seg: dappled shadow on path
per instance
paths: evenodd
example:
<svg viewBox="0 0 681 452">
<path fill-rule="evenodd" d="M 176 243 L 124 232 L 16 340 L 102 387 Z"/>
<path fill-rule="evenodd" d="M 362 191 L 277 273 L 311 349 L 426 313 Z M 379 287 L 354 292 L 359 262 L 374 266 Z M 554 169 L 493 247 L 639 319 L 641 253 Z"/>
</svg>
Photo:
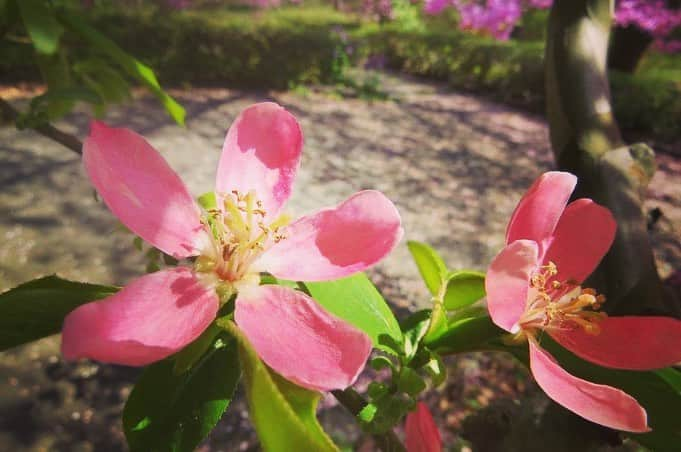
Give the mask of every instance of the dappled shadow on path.
<svg viewBox="0 0 681 452">
<path fill-rule="evenodd" d="M 141 97 L 132 105 L 114 109 L 104 118 L 109 125 L 129 127 L 145 136 L 160 151 L 196 195 L 212 189 L 216 166 L 226 130 L 240 110 L 254 102 L 271 99 L 284 105 L 300 119 L 305 139 L 303 161 L 288 210 L 296 215 L 339 203 L 359 189 L 379 188 L 398 205 L 408 239 L 428 242 L 444 255 L 451 268 L 484 268 L 503 244 L 505 224 L 520 196 L 538 174 L 552 167 L 547 130 L 543 120 L 468 96 L 447 92 L 434 85 L 396 81 L 394 101 L 368 103 L 357 99 L 336 100 L 321 93 L 298 94 L 201 89 L 175 93 L 188 112 L 186 129 L 175 126 L 152 97 Z M 132 235 L 122 230 L 111 213 L 94 196 L 76 155 L 32 133 L 2 128 L 0 138 L 0 290 L 41 275 L 56 272 L 72 279 L 121 285 L 144 272 L 145 258 L 131 246 Z M 114 366 L 62 363 L 58 356 L 57 339 L 48 340 L 4 354 L 0 374 L 0 394 L 14 394 L 0 409 L 0 443 L 16 445 L 15 450 L 46 444 L 50 450 L 67 450 L 78 444 L 98 450 L 121 449 L 120 410 L 138 371 Z M 670 270 L 681 265 L 677 225 L 681 223 L 681 188 L 678 183 L 681 161 L 665 156 L 660 161 L 661 170 L 651 185 L 649 207 L 659 206 L 665 215 L 652 233 L 662 267 Z M 403 242 L 390 257 L 370 272 L 399 315 L 427 306 L 428 296 Z M 232 450 L 252 447 L 253 433 L 247 426 L 244 399 L 239 397 L 236 406 L 212 436 L 211 444 Z M 61 125 L 81 137 L 87 134 L 88 115 L 76 113 Z M 325 424 L 339 426 L 338 437 L 357 434 L 344 431 L 339 407 L 324 409 Z M 32 419 L 21 429 L 11 421 L 16 412 Z M 477 360 L 478 372 L 485 373 L 492 360 Z"/>
</svg>

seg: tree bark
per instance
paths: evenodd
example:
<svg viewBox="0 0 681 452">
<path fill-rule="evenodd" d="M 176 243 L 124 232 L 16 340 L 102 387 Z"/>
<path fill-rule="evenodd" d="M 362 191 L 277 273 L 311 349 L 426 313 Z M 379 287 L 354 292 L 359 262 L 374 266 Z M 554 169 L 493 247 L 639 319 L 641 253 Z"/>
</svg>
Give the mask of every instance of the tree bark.
<svg viewBox="0 0 681 452">
<path fill-rule="evenodd" d="M 653 41 L 652 35 L 634 26 L 628 26 L 626 27 L 616 27 L 614 31 L 608 59 L 608 66 L 610 69 L 628 73 L 634 73 L 642 57 L 647 49 Z"/>
<path fill-rule="evenodd" d="M 591 198 L 610 209 L 619 225 L 614 244 L 589 282 L 608 297 L 605 307 L 606 311 L 614 315 L 645 314 L 681 316 L 681 310 L 678 301 L 665 294 L 656 267 L 646 228 L 646 220 L 642 207 L 645 190 L 655 168 L 654 155 L 651 149 L 642 144 L 627 146 L 622 140 L 619 129 L 612 112 L 606 63 L 609 37 L 614 4 L 614 0 L 555 0 L 550 14 L 545 59 L 547 109 L 552 147 L 558 167 L 578 175 L 579 181 L 575 196 Z"/>
</svg>

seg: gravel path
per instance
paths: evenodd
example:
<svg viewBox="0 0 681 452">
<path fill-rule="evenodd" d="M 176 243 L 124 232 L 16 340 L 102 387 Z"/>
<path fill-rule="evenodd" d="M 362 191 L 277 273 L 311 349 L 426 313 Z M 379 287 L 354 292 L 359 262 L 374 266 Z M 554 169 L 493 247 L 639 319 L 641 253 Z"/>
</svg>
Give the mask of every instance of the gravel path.
<svg viewBox="0 0 681 452">
<path fill-rule="evenodd" d="M 148 138 L 160 150 L 196 195 L 212 189 L 215 168 L 226 129 L 241 109 L 254 102 L 270 98 L 284 105 L 299 118 L 305 137 L 304 157 L 289 209 L 294 216 L 340 202 L 358 189 L 377 188 L 396 202 L 403 219 L 407 238 L 428 242 L 441 252 L 452 269 L 470 268 L 483 270 L 502 245 L 505 223 L 520 196 L 538 174 L 552 167 L 546 124 L 542 119 L 466 95 L 452 93 L 437 85 L 389 77 L 384 82 L 394 100 L 369 103 L 358 99 L 335 99 L 324 93 L 259 93 L 209 89 L 173 93 L 188 109 L 187 129 L 175 126 L 153 99 L 144 96 L 131 105 L 113 110 L 105 117 L 110 124 L 128 126 Z M 50 273 L 77 280 L 121 285 L 144 270 L 144 257 L 131 246 L 132 237 L 118 227 L 115 218 L 96 200 L 75 155 L 39 135 L 3 127 L 0 135 L 0 291 L 26 280 Z M 134 373 L 107 366 L 64 365 L 57 359 L 57 341 L 53 339 L 4 354 L 0 368 L 0 400 L 8 394 L 0 413 L 16 412 L 17 397 L 35 398 L 51 387 L 47 402 L 59 407 L 50 414 L 38 414 L 36 404 L 27 406 L 25 415 L 35 417 L 33 431 L 52 425 L 52 430 L 75 428 L 74 423 L 82 426 L 88 407 L 73 408 L 67 401 L 91 392 L 90 405 L 115 407 L 96 418 L 112 445 L 120 440 L 120 433 L 106 422 L 114 422 Z M 681 229 L 681 159 L 661 154 L 658 171 L 650 187 L 648 207 L 659 207 L 664 214 L 652 234 L 663 276 L 681 267 L 679 236 Z M 404 243 L 371 274 L 397 308 L 425 307 L 428 297 Z M 39 447 L 34 434 L 24 444 L 8 419 L 0 420 L 0 444 L 9 437 L 18 446 Z M 59 380 L 91 381 L 82 372 L 99 380 L 114 372 L 113 382 L 105 391 Z M 87 132 L 87 115 L 77 113 L 61 126 L 83 137 Z M 86 444 L 98 444 L 84 426 L 79 431 Z M 70 425 L 59 424 L 65 416 Z"/>
</svg>

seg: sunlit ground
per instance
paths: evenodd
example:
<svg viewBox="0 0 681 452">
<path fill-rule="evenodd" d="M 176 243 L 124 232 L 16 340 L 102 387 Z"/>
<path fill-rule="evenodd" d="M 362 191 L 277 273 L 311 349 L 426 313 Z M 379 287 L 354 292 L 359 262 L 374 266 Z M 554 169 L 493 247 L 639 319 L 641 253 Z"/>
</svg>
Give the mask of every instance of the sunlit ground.
<svg viewBox="0 0 681 452">
<path fill-rule="evenodd" d="M 374 188 L 384 191 L 399 207 L 408 239 L 428 242 L 445 256 L 450 267 L 483 270 L 502 245 L 506 221 L 522 193 L 539 173 L 551 167 L 547 127 L 542 119 L 466 95 L 453 93 L 440 86 L 393 76 L 384 76 L 384 87 L 391 100 L 369 102 L 359 99 L 342 99 L 326 90 L 299 92 L 246 92 L 216 89 L 173 92 L 188 111 L 187 128 L 176 127 L 153 99 L 144 96 L 128 106 L 111 110 L 105 120 L 111 124 L 130 127 L 148 138 L 160 150 L 197 196 L 212 188 L 216 164 L 227 127 L 243 107 L 266 98 L 283 104 L 300 120 L 305 138 L 304 156 L 289 210 L 295 215 L 338 203 L 359 189 Z M 3 126 L 0 135 L 0 291 L 39 276 L 53 273 L 75 280 L 122 285 L 145 270 L 145 257 L 132 247 L 133 236 L 121 229 L 102 203 L 97 201 L 74 153 L 34 133 Z M 120 450 L 124 445 L 119 414 L 138 370 L 90 363 L 66 364 L 60 358 L 57 338 L 52 338 L 4 353 L 0 362 L 0 442 L 6 450 Z M 473 355 L 450 361 L 450 382 L 430 396 L 446 443 L 454 444 L 465 414 L 492 401 L 534 390 L 521 368 L 498 356 Z M 681 267 L 680 227 L 681 223 L 681 158 L 663 154 L 658 157 L 659 169 L 649 189 L 647 208 L 659 207 L 663 215 L 651 233 L 663 276 Z M 428 297 L 403 241 L 392 255 L 369 273 L 399 315 L 428 305 Z M 257 447 L 241 398 L 210 438 L 206 450 L 247 450 Z M 351 444 L 359 433 L 350 418 L 329 399 L 319 417 L 340 443 Z M 68 117 L 60 126 L 83 138 L 87 132 L 87 115 L 81 113 Z M 374 377 L 369 373 L 360 380 L 361 386 Z"/>
</svg>

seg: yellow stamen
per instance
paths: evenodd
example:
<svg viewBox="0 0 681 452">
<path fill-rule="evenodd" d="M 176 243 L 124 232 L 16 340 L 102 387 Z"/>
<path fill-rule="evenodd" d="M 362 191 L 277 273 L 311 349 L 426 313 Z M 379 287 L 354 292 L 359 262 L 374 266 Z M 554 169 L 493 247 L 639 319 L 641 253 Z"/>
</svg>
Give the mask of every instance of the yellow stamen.
<svg viewBox="0 0 681 452">
<path fill-rule="evenodd" d="M 530 278 L 531 291 L 527 301 L 527 307 L 519 322 L 520 330 L 519 335 L 532 336 L 541 330 L 566 330 L 579 328 L 590 334 L 599 334 L 601 328 L 598 324 L 606 315 L 600 312 L 596 312 L 606 300 L 604 295 L 598 294 L 593 288 L 582 288 L 572 280 L 560 281 L 554 278 L 559 272 L 554 262 L 550 262 L 542 267 Z"/>
<path fill-rule="evenodd" d="M 265 224 L 266 214 L 262 202 L 257 199 L 255 191 L 250 191 L 245 194 L 236 191 L 218 196 L 222 201 L 223 208 L 208 210 L 201 221 L 212 239 L 210 245 L 196 261 L 194 270 L 203 274 L 213 273 L 221 283 L 216 286 L 225 296 L 235 290 L 237 282 L 251 282 L 258 279 L 258 275 L 249 275 L 249 267 L 259 255 L 273 244 L 285 239 L 285 234 L 280 230 L 290 222 L 289 216 L 281 215 L 269 224 Z"/>
</svg>

